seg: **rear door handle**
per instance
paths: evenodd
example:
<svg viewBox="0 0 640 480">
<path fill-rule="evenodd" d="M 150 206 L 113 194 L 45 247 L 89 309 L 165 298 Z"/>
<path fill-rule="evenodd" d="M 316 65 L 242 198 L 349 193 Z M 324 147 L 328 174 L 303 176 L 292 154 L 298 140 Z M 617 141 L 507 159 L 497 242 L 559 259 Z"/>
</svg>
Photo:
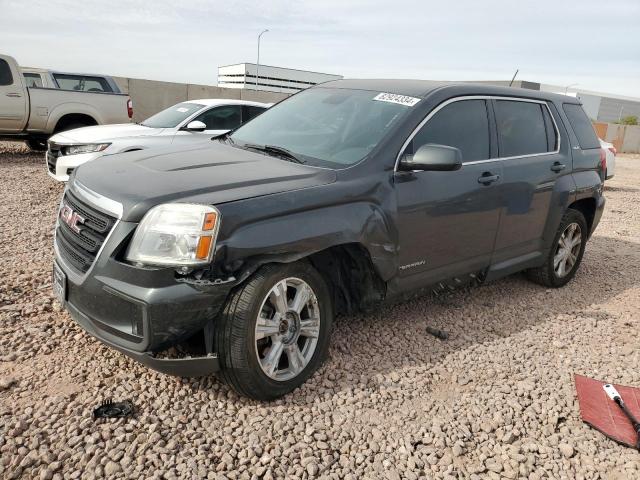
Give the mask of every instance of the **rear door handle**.
<svg viewBox="0 0 640 480">
<path fill-rule="evenodd" d="M 20 98 L 21 96 L 21 94 L 13 92 L 9 93 L 7 93 L 6 96 L 9 97 Z"/>
<path fill-rule="evenodd" d="M 566 167 L 566 165 L 559 162 L 555 162 L 550 168 L 551 170 L 555 172 L 559 172 L 565 169 Z"/>
<path fill-rule="evenodd" d="M 500 176 L 498 175 L 493 174 L 490 172 L 484 172 L 481 177 L 478 178 L 478 182 L 484 185 L 488 185 L 499 180 Z"/>
</svg>

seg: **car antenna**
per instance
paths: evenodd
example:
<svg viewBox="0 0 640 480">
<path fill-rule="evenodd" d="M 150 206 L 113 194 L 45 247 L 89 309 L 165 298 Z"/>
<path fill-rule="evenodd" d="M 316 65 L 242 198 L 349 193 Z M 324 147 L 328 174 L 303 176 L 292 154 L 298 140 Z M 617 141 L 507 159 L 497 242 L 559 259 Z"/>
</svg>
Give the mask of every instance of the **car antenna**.
<svg viewBox="0 0 640 480">
<path fill-rule="evenodd" d="M 510 82 L 509 87 L 511 87 L 519 71 L 519 69 L 517 69 L 512 78 Z"/>
</svg>

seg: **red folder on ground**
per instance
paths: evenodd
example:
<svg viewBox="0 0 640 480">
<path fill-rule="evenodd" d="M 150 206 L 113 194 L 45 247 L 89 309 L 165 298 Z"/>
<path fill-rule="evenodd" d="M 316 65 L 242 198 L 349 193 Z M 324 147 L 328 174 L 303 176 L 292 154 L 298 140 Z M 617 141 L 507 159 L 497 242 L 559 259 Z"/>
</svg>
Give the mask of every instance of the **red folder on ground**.
<svg viewBox="0 0 640 480">
<path fill-rule="evenodd" d="M 629 419 L 615 402 L 610 399 L 603 388 L 606 383 L 575 374 L 575 381 L 581 416 L 583 421 L 618 443 L 634 448 L 638 441 L 638 436 Z M 640 388 L 631 387 L 613 384 L 624 401 L 628 409 L 636 418 L 640 418 Z"/>
</svg>

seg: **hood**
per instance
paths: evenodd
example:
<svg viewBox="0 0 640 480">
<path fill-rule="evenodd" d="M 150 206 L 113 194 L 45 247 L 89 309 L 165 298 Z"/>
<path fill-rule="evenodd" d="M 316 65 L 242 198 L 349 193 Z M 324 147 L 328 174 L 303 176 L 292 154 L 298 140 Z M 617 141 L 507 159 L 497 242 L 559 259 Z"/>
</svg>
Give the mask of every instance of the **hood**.
<svg viewBox="0 0 640 480">
<path fill-rule="evenodd" d="M 297 164 L 277 158 L 216 142 L 204 146 L 200 145 L 187 149 L 183 146 L 131 152 L 107 156 L 80 166 L 75 172 L 74 181 L 104 196 L 123 204 L 123 220 L 137 222 L 152 206 L 169 202 L 189 202 L 216 205 L 232 201 L 333 183 L 336 179 L 336 171 Z"/>
<path fill-rule="evenodd" d="M 159 135 L 166 129 L 152 128 L 137 124 L 128 123 L 126 124 L 100 125 L 80 128 L 59 133 L 52 137 L 51 140 L 58 143 L 92 143 L 108 141 L 125 137 L 135 137 Z"/>
</svg>

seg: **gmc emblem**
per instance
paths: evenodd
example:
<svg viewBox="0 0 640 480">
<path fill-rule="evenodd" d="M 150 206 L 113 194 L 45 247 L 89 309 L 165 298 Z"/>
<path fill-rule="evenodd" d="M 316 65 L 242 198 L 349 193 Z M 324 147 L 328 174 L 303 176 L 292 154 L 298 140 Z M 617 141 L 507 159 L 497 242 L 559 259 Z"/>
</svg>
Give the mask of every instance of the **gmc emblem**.
<svg viewBox="0 0 640 480">
<path fill-rule="evenodd" d="M 64 202 L 59 214 L 59 218 L 72 229 L 75 233 L 80 233 L 79 224 L 84 224 L 85 218 L 80 215 L 76 212 L 68 205 Z"/>
</svg>

